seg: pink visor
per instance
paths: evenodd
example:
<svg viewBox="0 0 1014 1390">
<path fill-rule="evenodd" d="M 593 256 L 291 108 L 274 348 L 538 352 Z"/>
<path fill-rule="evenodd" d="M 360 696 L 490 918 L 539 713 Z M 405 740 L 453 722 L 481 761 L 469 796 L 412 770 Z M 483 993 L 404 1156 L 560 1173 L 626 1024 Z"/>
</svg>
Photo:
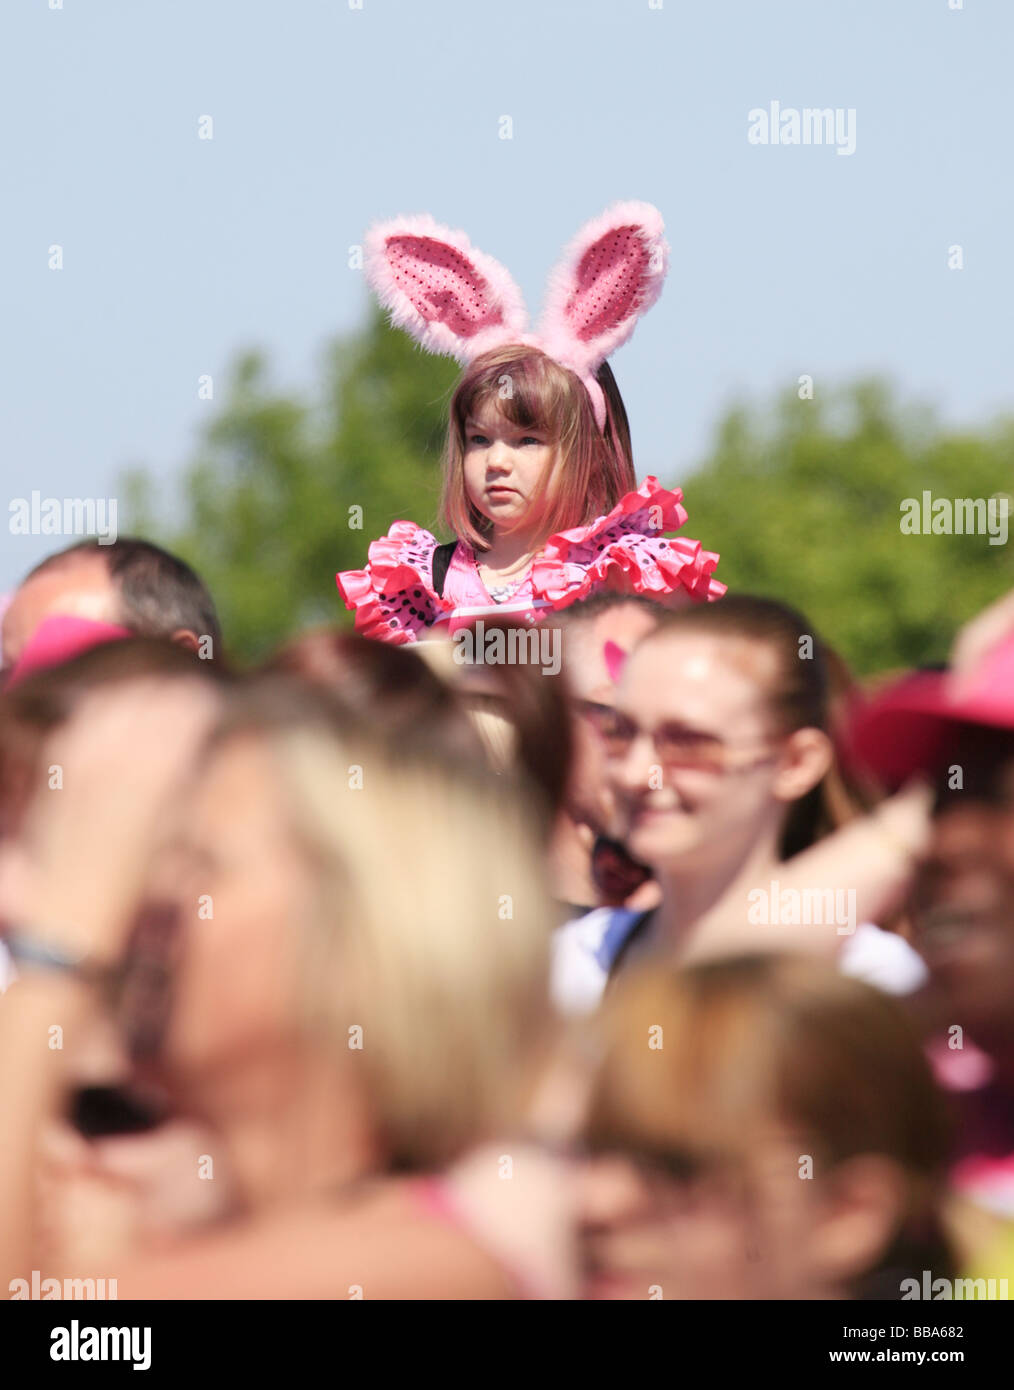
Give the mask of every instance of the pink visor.
<svg viewBox="0 0 1014 1390">
<path fill-rule="evenodd" d="M 133 636 L 130 630 L 121 626 L 68 615 L 56 615 L 43 620 L 23 649 L 7 680 L 6 688 L 11 689 L 32 672 L 60 664 L 95 646 Z"/>
</svg>

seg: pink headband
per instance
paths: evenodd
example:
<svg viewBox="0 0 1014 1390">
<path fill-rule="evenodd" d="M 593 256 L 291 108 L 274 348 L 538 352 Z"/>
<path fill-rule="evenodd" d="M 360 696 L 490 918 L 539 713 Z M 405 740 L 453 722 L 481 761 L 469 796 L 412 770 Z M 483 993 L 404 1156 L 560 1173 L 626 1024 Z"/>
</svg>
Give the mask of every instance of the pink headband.
<svg viewBox="0 0 1014 1390">
<path fill-rule="evenodd" d="M 521 294 L 509 272 L 494 259 L 472 247 L 464 234 L 439 225 L 427 215 L 399 218 L 373 226 L 366 235 L 364 264 L 367 281 L 393 320 L 430 352 L 452 356 L 465 365 L 489 349 L 513 343 L 536 347 L 579 376 L 589 393 L 600 431 L 606 427 L 606 399 L 594 374 L 603 361 L 630 337 L 638 320 L 657 300 L 669 265 L 661 214 L 650 203 L 618 203 L 581 229 L 550 276 L 546 304 L 538 335 L 526 334 L 527 315 Z"/>
</svg>

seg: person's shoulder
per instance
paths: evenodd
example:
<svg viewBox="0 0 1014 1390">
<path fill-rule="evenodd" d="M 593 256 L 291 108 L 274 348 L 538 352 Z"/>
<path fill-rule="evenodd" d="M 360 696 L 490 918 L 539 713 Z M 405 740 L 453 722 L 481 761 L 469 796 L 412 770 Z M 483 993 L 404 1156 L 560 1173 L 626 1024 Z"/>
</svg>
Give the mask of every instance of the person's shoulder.
<svg viewBox="0 0 1014 1390">
<path fill-rule="evenodd" d="M 573 944 L 596 953 L 604 942 L 613 935 L 618 928 L 623 929 L 643 914 L 639 911 L 621 907 L 606 906 L 591 909 L 569 919 L 556 929 L 553 936 L 554 943 L 560 947 Z"/>
<path fill-rule="evenodd" d="M 125 1262 L 118 1281 L 121 1295 L 137 1299 L 229 1298 L 236 1299 L 351 1299 L 366 1298 L 503 1299 L 517 1296 L 515 1281 L 494 1256 L 486 1252 L 467 1229 L 421 1198 L 416 1180 L 382 1179 L 366 1185 L 349 1198 L 296 1206 L 266 1216 L 230 1223 Z"/>
<path fill-rule="evenodd" d="M 428 565 L 440 543 L 432 532 L 409 520 L 399 520 L 392 523 L 386 535 L 375 539 L 370 545 L 368 551 L 370 567 L 387 566 L 393 563 Z"/>
<path fill-rule="evenodd" d="M 604 907 L 594 909 L 565 923 L 556 929 L 551 940 L 551 995 L 554 1003 L 563 1013 L 576 1014 L 593 1011 L 602 998 L 612 961 L 633 925 L 644 914 L 625 908 Z"/>
<path fill-rule="evenodd" d="M 681 589 L 697 600 L 719 598 L 726 588 L 712 577 L 720 557 L 689 537 L 666 539 L 664 532 L 678 531 L 687 520 L 680 489 L 664 489 L 654 477 L 648 477 L 640 486 L 624 495 L 609 512 L 586 524 L 551 535 L 533 565 L 532 581 L 535 597 L 552 599 L 555 606 L 564 607 L 602 589 L 614 589 L 659 600 Z"/>
<path fill-rule="evenodd" d="M 421 631 L 433 625 L 447 606 L 434 587 L 433 563 L 439 543 L 432 533 L 411 521 L 400 520 L 393 523 L 387 535 L 372 542 L 368 550 L 368 563 L 364 570 L 339 572 L 336 576 L 337 585 L 347 608 L 356 612 L 356 630 L 368 637 L 395 643 L 414 642 Z"/>
</svg>

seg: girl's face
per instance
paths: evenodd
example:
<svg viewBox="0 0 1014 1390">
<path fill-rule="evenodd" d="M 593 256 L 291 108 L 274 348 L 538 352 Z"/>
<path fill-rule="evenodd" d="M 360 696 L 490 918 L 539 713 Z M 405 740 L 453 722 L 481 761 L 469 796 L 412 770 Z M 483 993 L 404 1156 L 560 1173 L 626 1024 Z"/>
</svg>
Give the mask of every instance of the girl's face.
<svg viewBox="0 0 1014 1390">
<path fill-rule="evenodd" d="M 620 1154 L 600 1155 L 585 1162 L 578 1183 L 581 1256 L 585 1299 L 686 1300 L 813 1298 L 827 1292 L 827 1271 L 820 1266 L 814 1239 L 819 1230 L 821 1198 L 814 1181 L 800 1181 L 799 1145 L 786 1136 L 773 1134 L 752 1154 L 749 1172 L 703 1168 L 676 1174 Z"/>
<path fill-rule="evenodd" d="M 538 427 L 513 425 L 501 412 L 493 399 L 474 405 L 466 422 L 464 464 L 464 478 L 467 497 L 478 512 L 491 521 L 498 532 L 537 529 L 549 500 L 548 495 L 536 501 L 538 489 L 554 463 L 555 445 L 547 431 Z"/>
</svg>

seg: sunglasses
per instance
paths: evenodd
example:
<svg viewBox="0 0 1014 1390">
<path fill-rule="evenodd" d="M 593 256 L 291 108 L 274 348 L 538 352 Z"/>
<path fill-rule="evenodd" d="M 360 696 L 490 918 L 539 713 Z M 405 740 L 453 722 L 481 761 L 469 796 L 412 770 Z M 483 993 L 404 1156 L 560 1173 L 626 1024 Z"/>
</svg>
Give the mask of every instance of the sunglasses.
<svg viewBox="0 0 1014 1390">
<path fill-rule="evenodd" d="M 586 700 L 575 701 L 579 712 L 595 730 L 601 739 L 609 758 L 625 758 L 636 740 L 644 734 L 652 742 L 658 762 L 668 768 L 720 772 L 759 765 L 773 756 L 770 743 L 756 740 L 724 740 L 712 734 L 688 728 L 676 721 L 665 722 L 651 732 L 642 729 L 634 720 L 613 707 Z M 760 757 L 742 759 L 742 755 L 749 747 L 760 753 Z"/>
</svg>

